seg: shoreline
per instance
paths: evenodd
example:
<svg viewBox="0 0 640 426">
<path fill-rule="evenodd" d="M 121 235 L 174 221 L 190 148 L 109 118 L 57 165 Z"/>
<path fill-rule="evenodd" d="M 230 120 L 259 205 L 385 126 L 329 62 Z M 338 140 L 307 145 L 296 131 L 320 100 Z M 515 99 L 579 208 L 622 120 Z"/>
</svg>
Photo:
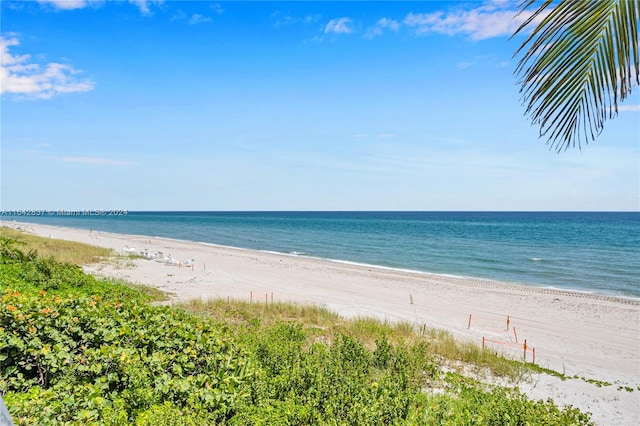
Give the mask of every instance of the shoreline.
<svg viewBox="0 0 640 426">
<path fill-rule="evenodd" d="M 97 234 L 108 234 L 128 236 L 146 240 L 151 239 L 163 240 L 168 242 L 187 243 L 209 246 L 213 248 L 228 249 L 285 256 L 337 263 L 355 267 L 372 268 L 401 273 L 424 275 L 428 277 L 465 281 L 463 282 L 481 287 L 484 282 L 487 288 L 503 288 L 516 291 L 527 291 L 567 296 L 583 295 L 590 298 L 631 304 L 640 306 L 640 296 L 613 293 L 604 290 L 580 289 L 553 286 L 541 283 L 534 283 L 518 281 L 505 281 L 498 279 L 446 273 L 442 273 L 373 264 L 355 261 L 310 255 L 303 252 L 282 252 L 271 250 L 250 248 L 193 240 L 189 240 L 171 237 L 136 234 L 129 234 L 98 230 L 91 231 Z M 44 227 L 64 229 L 70 229 L 89 232 L 91 228 L 76 228 L 58 225 L 53 225 L 2 219 L 0 217 L 0 227 L 6 226 L 15 228 L 21 226 Z"/>
<path fill-rule="evenodd" d="M 517 282 L 510 282 L 478 277 L 440 273 L 392 267 L 314 256 L 265 250 L 260 250 L 195 241 L 158 237 L 156 238 L 188 243 L 201 244 L 223 249 L 230 249 L 269 254 L 322 261 L 363 268 L 376 269 L 399 273 L 422 275 L 427 278 L 459 281 L 467 285 L 491 289 L 501 289 L 513 291 L 532 292 L 571 297 L 581 297 L 640 306 L 640 297 L 627 296 L 603 293 L 593 291 L 572 289 Z"/>
<path fill-rule="evenodd" d="M 550 286 L 519 282 L 509 282 L 480 277 L 431 272 L 402 268 L 393 267 L 336 259 L 313 256 L 304 254 L 288 253 L 266 250 L 260 250 L 195 241 L 175 239 L 167 238 L 170 240 L 208 245 L 219 248 L 227 248 L 239 250 L 244 250 L 277 255 L 311 259 L 330 262 L 358 267 L 379 269 L 393 272 L 423 275 L 429 277 L 465 281 L 481 287 L 484 285 L 488 288 L 501 288 L 512 290 L 529 292 L 527 291 L 569 296 L 582 296 L 602 300 L 606 300 L 623 303 L 627 303 L 640 306 L 640 297 L 612 294 L 586 290 L 570 289 Z"/>
<path fill-rule="evenodd" d="M 258 303 L 273 300 L 324 306 L 344 317 L 371 317 L 390 322 L 402 321 L 448 331 L 457 339 L 481 344 L 483 338 L 512 344 L 527 339 L 529 345 L 536 348 L 536 364 L 557 371 L 566 376 L 611 383 L 602 387 L 577 379 L 562 380 L 542 374 L 532 383 L 522 385 L 521 389 L 534 399 L 552 398 L 559 404 L 569 404 L 593 413 L 593 420 L 602 424 L 637 424 L 640 419 L 640 299 L 636 299 L 506 283 L 488 280 L 434 274 L 343 262 L 301 255 L 276 253 L 159 237 L 137 236 L 29 223 L 0 221 L 0 226 L 15 228 L 41 236 L 77 241 L 114 249 L 119 254 L 124 247 L 136 247 L 136 254 L 146 248 L 150 252 L 161 252 L 178 261 L 196 259 L 190 267 L 136 258 L 131 268 L 100 264 L 84 268 L 91 273 L 153 286 L 174 295 L 175 301 L 229 297 Z M 522 350 L 502 345 L 490 345 L 491 349 L 522 360 Z M 629 386 L 635 391 L 618 390 Z M 508 317 L 512 328 L 504 325 Z"/>
</svg>

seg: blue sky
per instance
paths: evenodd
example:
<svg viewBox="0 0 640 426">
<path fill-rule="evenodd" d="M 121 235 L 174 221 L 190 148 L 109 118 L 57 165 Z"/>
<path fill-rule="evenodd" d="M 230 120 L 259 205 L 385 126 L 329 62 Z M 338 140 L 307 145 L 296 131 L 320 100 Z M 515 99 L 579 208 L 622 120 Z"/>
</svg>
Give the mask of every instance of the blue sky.
<svg viewBox="0 0 640 426">
<path fill-rule="evenodd" d="M 514 71 L 517 62 L 512 56 L 523 38 L 508 39 L 519 22 L 513 18 L 518 4 L 511 2 L 269 2 L 99 1 L 2 1 L 1 205 L 3 209 L 245 210 L 640 210 L 640 99 L 638 87 L 594 143 L 559 154 L 550 151 L 524 114 Z"/>
</svg>

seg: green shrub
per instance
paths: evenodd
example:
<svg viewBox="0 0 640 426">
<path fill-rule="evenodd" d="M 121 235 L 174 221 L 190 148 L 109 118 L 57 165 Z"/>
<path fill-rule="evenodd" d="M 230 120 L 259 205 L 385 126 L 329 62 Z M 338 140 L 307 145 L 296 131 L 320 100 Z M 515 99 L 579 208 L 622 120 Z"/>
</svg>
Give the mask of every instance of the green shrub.
<svg viewBox="0 0 640 426">
<path fill-rule="evenodd" d="M 61 297 L 42 290 L 36 295 L 5 288 L 0 301 L 0 389 L 17 424 L 39 424 L 57 422 L 105 421 L 105 416 L 112 418 L 125 418 L 131 423 L 144 413 L 153 418 L 155 411 L 168 404 L 176 410 L 197 413 L 219 420 L 231 417 L 247 395 L 246 382 L 252 376 L 246 355 L 230 338 L 224 326 L 166 307 L 154 307 L 135 300 L 118 301 L 100 296 Z"/>
<path fill-rule="evenodd" d="M 287 424 L 305 425 L 320 424 L 391 424 L 405 422 L 416 401 L 422 399 L 419 384 L 410 379 L 400 360 L 405 360 L 402 349 L 398 351 L 390 345 L 385 348 L 391 367 L 382 369 L 376 365 L 373 351 L 366 349 L 358 340 L 346 335 L 340 335 L 332 344 L 310 343 L 301 325 L 293 323 L 279 323 L 259 330 L 246 329 L 256 337 L 253 341 L 255 362 L 260 369 L 258 375 L 251 385 L 251 403 L 244 406 L 232 420 L 232 424 L 250 424 L 254 425 Z"/>
<path fill-rule="evenodd" d="M 299 322 L 249 319 L 256 308 L 242 305 L 244 321 L 230 320 L 226 325 L 176 309 L 148 305 L 149 296 L 120 284 L 96 280 L 78 267 L 20 251 L 14 243 L 0 239 L 0 391 L 16 424 L 193 425 L 221 424 L 242 425 L 341 425 L 345 424 L 388 425 L 587 425 L 590 416 L 570 407 L 561 410 L 550 401 L 531 401 L 516 390 L 486 387 L 462 376 L 442 373 L 434 360 L 433 342 L 413 337 L 403 340 L 408 332 L 369 320 L 360 320 L 341 328 L 346 331 L 325 336 Z M 424 391 L 435 383 L 447 390 L 443 395 L 430 396 Z M 323 312 L 323 321 L 335 319 Z M 229 302 L 224 309 L 234 309 Z"/>
<path fill-rule="evenodd" d="M 547 425 L 554 426 L 587 425 L 591 424 L 589 415 L 581 412 L 577 409 L 570 406 L 561 410 L 550 399 L 546 401 L 532 401 L 516 390 L 500 387 L 494 387 L 485 391 L 482 386 L 469 379 L 449 373 L 446 381 L 452 386 L 451 393 L 430 398 L 425 420 L 427 424 L 458 425 Z"/>
<path fill-rule="evenodd" d="M 85 273 L 79 266 L 68 263 L 60 262 L 51 257 L 47 258 L 38 257 L 35 252 L 25 253 L 18 248 L 21 242 L 0 237 L 0 290 L 9 289 L 15 290 L 25 294 L 37 295 L 43 290 L 61 297 L 78 297 L 84 295 L 96 295 L 112 301 L 123 300 L 135 300 L 140 301 L 159 300 L 163 299 L 157 292 L 144 288 L 140 289 L 126 283 L 98 279 Z"/>
</svg>

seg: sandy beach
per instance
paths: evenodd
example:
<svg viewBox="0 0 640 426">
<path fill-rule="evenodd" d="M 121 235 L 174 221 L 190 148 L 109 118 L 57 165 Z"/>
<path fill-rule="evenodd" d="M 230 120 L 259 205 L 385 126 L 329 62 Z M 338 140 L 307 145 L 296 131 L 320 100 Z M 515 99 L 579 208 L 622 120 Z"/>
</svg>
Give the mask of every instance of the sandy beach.
<svg viewBox="0 0 640 426">
<path fill-rule="evenodd" d="M 1 221 L 2 226 L 17 228 L 40 236 L 77 241 L 110 248 L 122 254 L 146 252 L 173 259 L 171 263 L 148 259 L 137 259 L 125 265 L 105 264 L 88 267 L 88 271 L 97 275 L 117 277 L 156 287 L 172 294 L 175 300 L 203 299 L 228 297 L 264 303 L 268 301 L 290 301 L 323 306 L 345 317 L 367 316 L 389 321 L 405 321 L 449 331 L 458 339 L 482 343 L 495 350 L 521 359 L 525 352 L 523 344 L 527 342 L 527 360 L 532 361 L 534 347 L 536 364 L 572 376 L 610 384 L 601 387 L 581 379 L 563 380 L 547 375 L 536 376 L 519 388 L 535 399 L 553 398 L 559 405 L 572 405 L 592 414 L 598 425 L 640 425 L 640 300 L 525 286 L 489 281 L 403 271 L 296 256 L 286 255 L 159 238 L 116 234 L 9 221 Z"/>
</svg>

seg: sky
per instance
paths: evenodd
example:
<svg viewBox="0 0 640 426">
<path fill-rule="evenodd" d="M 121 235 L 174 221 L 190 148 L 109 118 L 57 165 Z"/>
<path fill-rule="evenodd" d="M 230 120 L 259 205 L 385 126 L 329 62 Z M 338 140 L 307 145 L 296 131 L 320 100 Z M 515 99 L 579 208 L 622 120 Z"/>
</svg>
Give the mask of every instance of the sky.
<svg viewBox="0 0 640 426">
<path fill-rule="evenodd" d="M 559 210 L 640 211 L 640 88 L 636 87 L 595 142 L 558 154 L 546 144 L 525 114 L 514 70 L 523 36 L 510 37 L 520 21 L 514 18 L 518 2 L 501 1 L 441 2 L 244 2 L 129 0 L 112 1 L 60 0 L 14 1 L 1 1 L 0 208 L 5 209 L 187 210 Z"/>
</svg>

